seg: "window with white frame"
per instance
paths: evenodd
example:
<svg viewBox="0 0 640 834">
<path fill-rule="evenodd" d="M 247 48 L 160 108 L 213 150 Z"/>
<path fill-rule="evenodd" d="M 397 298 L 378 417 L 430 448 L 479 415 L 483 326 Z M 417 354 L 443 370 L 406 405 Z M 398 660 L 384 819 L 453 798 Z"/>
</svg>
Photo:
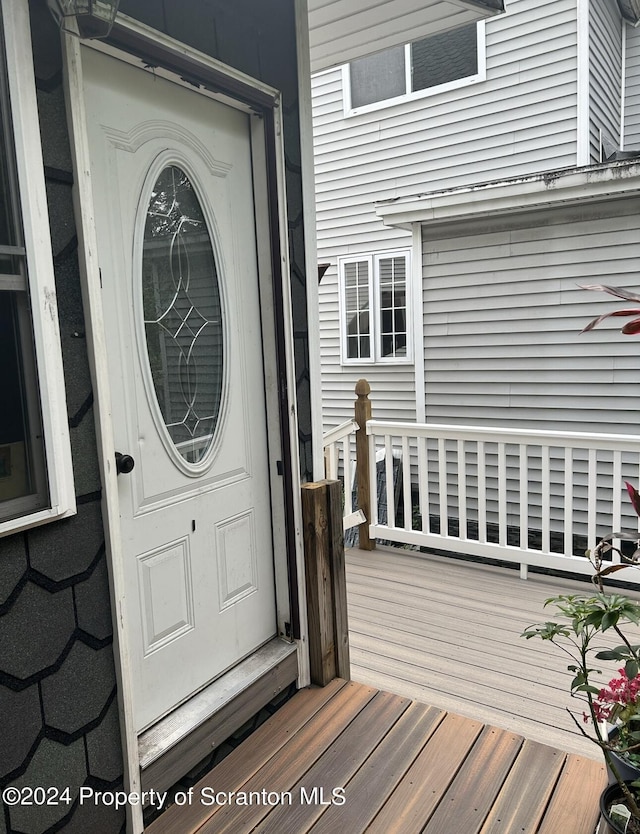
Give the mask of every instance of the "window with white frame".
<svg viewBox="0 0 640 834">
<path fill-rule="evenodd" d="M 30 42 L 28 4 L 19 0 L 6 0 L 0 10 L 0 384 L 2 406 L 0 410 L 0 533 L 9 532 L 75 512 L 59 335 L 57 328 L 53 268 Z"/>
<path fill-rule="evenodd" d="M 485 70 L 484 57 L 484 23 L 471 24 L 425 38 L 406 45 L 390 48 L 355 60 L 348 65 L 348 94 L 347 110 L 358 110 L 383 103 L 387 104 L 394 100 L 429 94 L 483 79 Z"/>
<path fill-rule="evenodd" d="M 339 259 L 340 287 L 342 318 L 342 358 L 345 363 L 402 362 L 410 360 L 409 318 L 408 313 L 408 281 L 410 273 L 410 251 L 398 251 Z"/>
</svg>

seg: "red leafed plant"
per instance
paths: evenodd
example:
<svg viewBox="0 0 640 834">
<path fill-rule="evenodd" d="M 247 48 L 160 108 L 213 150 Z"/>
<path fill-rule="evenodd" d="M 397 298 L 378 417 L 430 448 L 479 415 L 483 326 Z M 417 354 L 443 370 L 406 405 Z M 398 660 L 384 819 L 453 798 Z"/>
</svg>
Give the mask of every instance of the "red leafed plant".
<svg viewBox="0 0 640 834">
<path fill-rule="evenodd" d="M 593 329 L 604 320 L 611 317 L 628 317 L 632 316 L 636 317 L 621 328 L 621 332 L 626 335 L 636 335 L 640 334 L 640 307 L 616 310 L 601 315 L 592 320 L 583 328 L 582 332 L 586 332 Z M 640 296 L 622 288 L 597 284 L 599 285 L 580 285 L 582 289 L 604 292 L 624 300 L 640 303 Z"/>
<path fill-rule="evenodd" d="M 594 568 L 593 582 L 603 591 L 603 578 L 622 569 L 632 566 L 640 566 L 640 531 L 635 530 L 613 532 L 603 537 L 593 550 L 586 553 Z M 640 518 L 640 494 L 632 484 L 625 481 L 625 485 L 634 511 Z M 630 554 L 625 552 L 619 547 L 614 544 L 614 540 L 635 542 L 635 550 Z M 618 554 L 620 561 L 612 564 L 609 557 L 613 553 Z"/>
</svg>

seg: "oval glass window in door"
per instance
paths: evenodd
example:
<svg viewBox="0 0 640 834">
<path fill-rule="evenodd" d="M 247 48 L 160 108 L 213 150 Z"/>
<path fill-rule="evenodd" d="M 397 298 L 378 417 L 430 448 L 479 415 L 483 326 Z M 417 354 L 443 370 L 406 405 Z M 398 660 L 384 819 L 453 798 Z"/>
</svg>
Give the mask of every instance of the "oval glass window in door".
<svg viewBox="0 0 640 834">
<path fill-rule="evenodd" d="M 221 301 L 217 267 L 211 239 L 200 203 L 189 178 L 178 165 L 169 165 L 162 170 L 153 187 L 146 217 L 142 265 L 143 311 L 147 353 L 157 403 L 172 443 L 185 461 L 195 465 L 204 458 L 211 445 L 220 413 L 223 384 L 224 351 Z"/>
</svg>

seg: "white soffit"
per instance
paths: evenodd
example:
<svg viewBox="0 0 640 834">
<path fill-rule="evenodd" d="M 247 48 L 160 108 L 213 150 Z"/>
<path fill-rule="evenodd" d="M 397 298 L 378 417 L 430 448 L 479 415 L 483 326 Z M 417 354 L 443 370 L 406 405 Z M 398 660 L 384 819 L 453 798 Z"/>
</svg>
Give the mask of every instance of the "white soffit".
<svg viewBox="0 0 640 834">
<path fill-rule="evenodd" d="M 442 31 L 484 19 L 504 11 L 504 0 L 308 0 L 311 62 L 311 71 L 317 72 L 387 48 L 411 42 Z"/>
</svg>

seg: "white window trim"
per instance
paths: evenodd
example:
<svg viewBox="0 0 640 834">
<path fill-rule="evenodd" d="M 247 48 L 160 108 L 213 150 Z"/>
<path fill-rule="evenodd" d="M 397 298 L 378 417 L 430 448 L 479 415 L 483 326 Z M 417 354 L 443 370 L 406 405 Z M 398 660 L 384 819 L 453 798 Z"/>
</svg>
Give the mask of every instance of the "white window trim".
<svg viewBox="0 0 640 834">
<path fill-rule="evenodd" d="M 344 256 L 337 258 L 340 323 L 340 341 L 341 365 L 348 366 L 394 365 L 411 365 L 413 361 L 413 347 L 412 292 L 411 288 L 412 276 L 412 253 L 409 247 L 396 250 L 386 250 L 378 252 Z M 380 305 L 379 271 L 373 267 L 376 261 L 384 258 L 404 256 L 406 260 L 406 297 L 407 355 L 402 357 L 381 357 L 379 325 Z M 370 303 L 370 343 L 372 347 L 372 354 L 370 358 L 349 358 L 347 354 L 347 320 L 345 306 L 344 265 L 364 261 L 368 262 Z"/>
<path fill-rule="evenodd" d="M 405 103 L 427 98 L 470 86 L 486 80 L 486 42 L 485 21 L 476 22 L 477 30 L 477 48 L 478 70 L 476 74 L 455 80 L 423 90 L 408 93 L 369 104 L 354 108 L 351 103 L 350 65 L 346 64 L 342 66 L 343 111 L 345 117 L 357 116 Z M 410 84 L 410 44 L 405 44 L 405 68 L 407 89 Z"/>
<path fill-rule="evenodd" d="M 8 82 L 11 105 L 19 197 L 22 218 L 40 400 L 45 452 L 46 479 L 49 492 L 49 507 L 20 516 L 0 523 L 0 536 L 74 514 L 76 509 L 61 348 L 58 321 L 52 253 L 38 115 L 27 0 L 3 0 L 3 20 Z"/>
</svg>

